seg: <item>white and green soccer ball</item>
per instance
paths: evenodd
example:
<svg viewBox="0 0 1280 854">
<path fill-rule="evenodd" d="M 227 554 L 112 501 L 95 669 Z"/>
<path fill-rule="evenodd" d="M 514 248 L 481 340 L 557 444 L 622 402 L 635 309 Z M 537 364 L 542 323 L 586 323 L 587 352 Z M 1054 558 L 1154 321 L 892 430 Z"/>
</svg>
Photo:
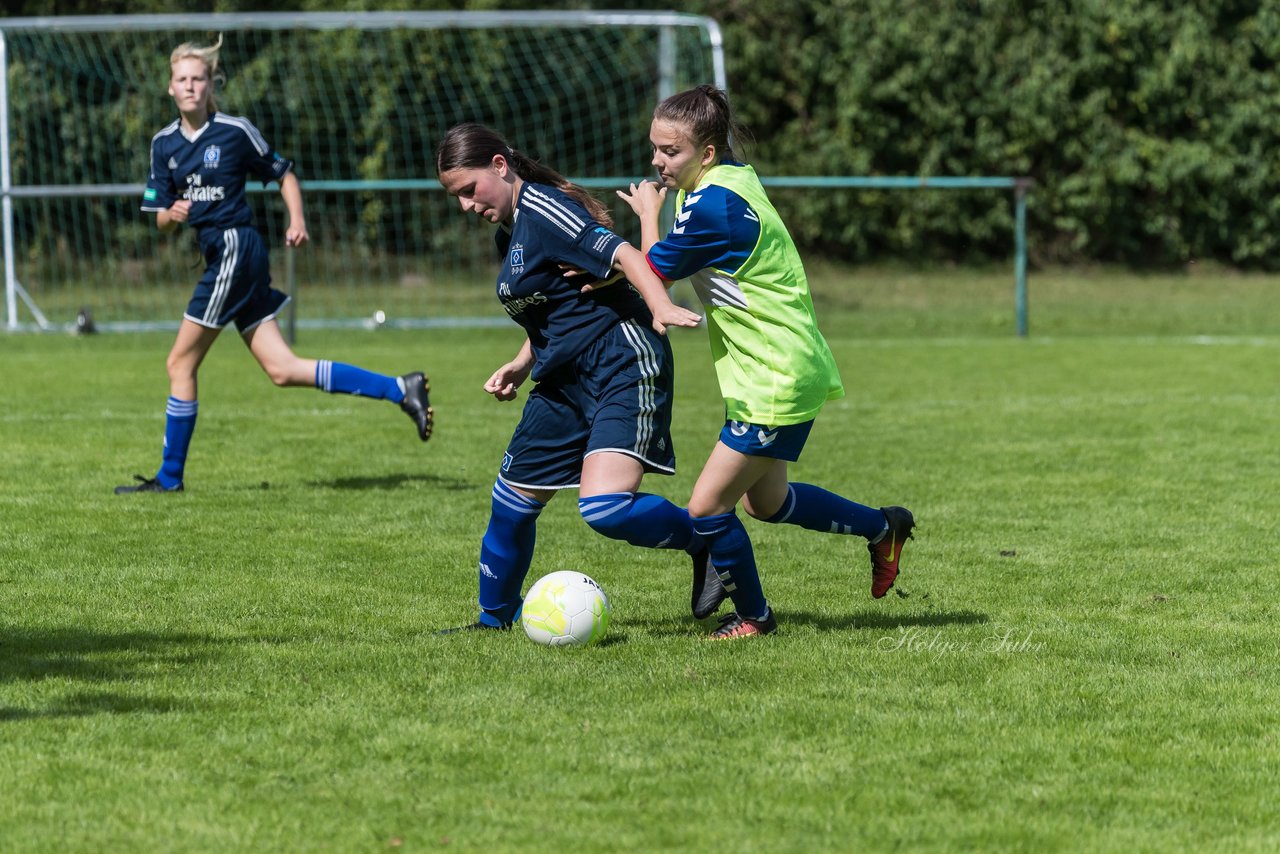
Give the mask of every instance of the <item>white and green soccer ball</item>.
<svg viewBox="0 0 1280 854">
<path fill-rule="evenodd" d="M 526 594 L 522 608 L 521 622 L 528 637 L 536 643 L 549 646 L 589 646 L 599 641 L 606 635 L 610 618 L 610 606 L 607 596 L 597 582 L 583 573 L 568 570 L 554 572 L 542 577 L 531 586 Z"/>
</svg>

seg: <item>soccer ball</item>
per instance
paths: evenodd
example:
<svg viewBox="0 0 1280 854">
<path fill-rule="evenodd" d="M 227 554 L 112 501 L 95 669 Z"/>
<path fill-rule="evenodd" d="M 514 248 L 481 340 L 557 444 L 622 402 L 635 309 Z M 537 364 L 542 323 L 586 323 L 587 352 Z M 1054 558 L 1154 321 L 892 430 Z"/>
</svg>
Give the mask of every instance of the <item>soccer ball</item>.
<svg viewBox="0 0 1280 854">
<path fill-rule="evenodd" d="M 536 643 L 551 646 L 586 646 L 596 643 L 606 635 L 610 616 L 610 606 L 607 596 L 595 580 L 577 571 L 557 571 L 544 576 L 535 582 L 527 591 L 522 608 L 521 622 L 528 637 Z"/>
</svg>

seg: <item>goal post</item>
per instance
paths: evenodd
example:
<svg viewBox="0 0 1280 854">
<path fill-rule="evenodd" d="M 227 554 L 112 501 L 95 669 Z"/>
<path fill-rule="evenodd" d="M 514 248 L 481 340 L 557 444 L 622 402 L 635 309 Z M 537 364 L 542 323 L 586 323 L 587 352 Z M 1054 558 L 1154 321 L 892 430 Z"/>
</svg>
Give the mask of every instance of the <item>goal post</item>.
<svg viewBox="0 0 1280 854">
<path fill-rule="evenodd" d="M 190 229 L 162 236 L 140 206 L 152 135 L 175 117 L 167 91 L 169 51 L 184 40 L 210 43 L 223 34 L 220 110 L 250 118 L 277 150 L 297 163 L 313 243 L 284 261 L 284 208 L 276 185 L 250 191 L 256 222 L 274 251 L 273 274 L 283 290 L 286 266 L 296 267 L 302 322 L 357 323 L 379 311 L 392 322 L 428 325 L 491 315 L 492 234 L 484 224 L 457 214 L 435 180 L 432 154 L 447 128 L 463 120 L 491 123 L 519 147 L 588 186 L 604 189 L 625 185 L 648 171 L 648 121 L 657 99 L 699 82 L 726 86 L 721 31 L 712 19 L 672 12 L 516 12 L 239 13 L 0 19 L 0 200 L 7 328 L 66 328 L 84 306 L 101 329 L 173 327 L 202 265 Z"/>
</svg>

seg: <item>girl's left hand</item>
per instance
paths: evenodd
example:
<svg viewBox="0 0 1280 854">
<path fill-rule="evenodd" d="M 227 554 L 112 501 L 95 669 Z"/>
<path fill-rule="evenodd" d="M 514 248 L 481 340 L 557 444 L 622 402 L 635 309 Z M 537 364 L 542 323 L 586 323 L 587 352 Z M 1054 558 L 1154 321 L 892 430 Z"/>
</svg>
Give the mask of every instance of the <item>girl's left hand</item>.
<svg viewBox="0 0 1280 854">
<path fill-rule="evenodd" d="M 638 184 L 634 183 L 630 184 L 628 190 L 622 190 L 616 191 L 618 197 L 624 200 L 637 216 L 655 215 L 660 211 L 666 198 L 667 190 L 665 186 L 659 187 L 655 181 L 643 181 Z"/>
<path fill-rule="evenodd" d="M 484 385 L 484 390 L 500 401 L 510 401 L 518 398 L 517 390 L 531 372 L 532 365 L 526 365 L 518 361 L 513 361 L 504 365 L 494 372 Z"/>
<path fill-rule="evenodd" d="M 291 247 L 299 247 L 309 241 L 309 235 L 305 225 L 298 227 L 291 226 L 286 230 L 285 245 Z"/>
</svg>

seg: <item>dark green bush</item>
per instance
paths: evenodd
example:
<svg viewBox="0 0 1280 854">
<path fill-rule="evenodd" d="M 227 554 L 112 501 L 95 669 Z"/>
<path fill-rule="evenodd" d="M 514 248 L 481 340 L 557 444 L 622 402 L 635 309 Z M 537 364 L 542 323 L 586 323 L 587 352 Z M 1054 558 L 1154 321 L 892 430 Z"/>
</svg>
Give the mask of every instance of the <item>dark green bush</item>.
<svg viewBox="0 0 1280 854">
<path fill-rule="evenodd" d="M 1058 262 L 1106 261 L 1166 267 L 1205 258 L 1243 267 L 1280 267 L 1280 185 L 1276 65 L 1280 52 L 1280 6 L 1231 0 L 1074 2 L 855 0 L 705 0 L 697 10 L 718 19 L 725 31 L 730 86 L 736 108 L 757 137 L 752 158 L 764 174 L 1027 175 L 1036 180 L 1028 213 L 1033 259 Z M 1005 257 L 1011 252 L 1012 204 L 1006 192 L 932 191 L 792 193 L 786 200 L 787 218 L 802 243 L 833 257 L 861 260 L 886 256 L 949 259 Z"/>
</svg>

